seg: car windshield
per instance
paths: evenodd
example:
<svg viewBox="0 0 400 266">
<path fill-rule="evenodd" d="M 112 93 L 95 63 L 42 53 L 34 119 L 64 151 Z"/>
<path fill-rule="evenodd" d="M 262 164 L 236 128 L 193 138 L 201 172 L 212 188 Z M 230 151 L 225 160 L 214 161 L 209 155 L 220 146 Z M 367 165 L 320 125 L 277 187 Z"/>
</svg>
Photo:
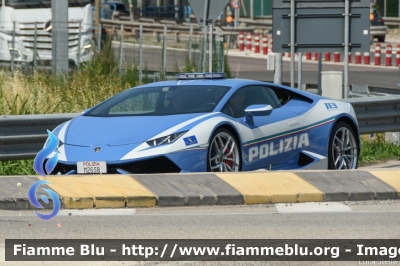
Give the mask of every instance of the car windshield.
<svg viewBox="0 0 400 266">
<path fill-rule="evenodd" d="M 178 86 L 146 87 L 147 88 L 135 88 L 127 90 L 116 95 L 95 107 L 85 114 L 85 116 L 113 117 L 114 116 L 155 116 L 181 114 L 211 112 L 230 88 L 225 86 L 203 86 L 196 85 L 184 86 L 180 85 Z"/>
</svg>

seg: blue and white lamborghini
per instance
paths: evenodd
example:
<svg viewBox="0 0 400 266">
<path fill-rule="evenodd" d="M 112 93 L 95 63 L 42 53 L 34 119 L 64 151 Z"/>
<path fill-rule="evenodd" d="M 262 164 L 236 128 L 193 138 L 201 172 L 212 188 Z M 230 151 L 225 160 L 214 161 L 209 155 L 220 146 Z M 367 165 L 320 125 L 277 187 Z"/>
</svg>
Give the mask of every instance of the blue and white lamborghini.
<svg viewBox="0 0 400 266">
<path fill-rule="evenodd" d="M 58 163 L 51 174 L 122 173 L 157 173 L 247 171 L 263 169 L 270 170 L 303 169 L 355 169 L 357 165 L 360 148 L 359 131 L 355 113 L 351 104 L 271 83 L 244 79 L 226 79 L 224 73 L 192 73 L 177 75 L 177 80 L 159 82 L 128 89 L 85 111 L 77 117 L 58 126 L 53 132 L 59 139 L 61 144 L 58 149 Z"/>
</svg>

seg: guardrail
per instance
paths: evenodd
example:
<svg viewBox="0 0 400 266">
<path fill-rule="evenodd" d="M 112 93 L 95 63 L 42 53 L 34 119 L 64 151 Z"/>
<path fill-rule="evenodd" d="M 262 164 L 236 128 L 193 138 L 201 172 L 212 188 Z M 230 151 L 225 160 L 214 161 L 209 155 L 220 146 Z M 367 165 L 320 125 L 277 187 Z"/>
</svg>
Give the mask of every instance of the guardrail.
<svg viewBox="0 0 400 266">
<path fill-rule="evenodd" d="M 67 114 L 31 115 L 22 115 L 0 116 L 0 161 L 8 160 L 33 159 L 42 148 L 47 137 L 46 130 L 53 130 L 56 126 L 77 116 L 80 113 L 71 113 Z M 352 104 L 355 110 L 359 124 L 361 134 L 384 132 L 395 132 L 400 131 L 400 96 L 382 96 L 380 97 L 354 98 L 343 100 Z"/>
<path fill-rule="evenodd" d="M 383 18 L 384 20 L 386 25 L 388 25 L 400 27 L 400 18 L 392 17 L 385 17 Z"/>
<path fill-rule="evenodd" d="M 124 30 L 136 31 L 140 29 L 141 24 L 144 32 L 164 32 L 164 26 L 167 25 L 167 33 L 181 33 L 185 32 L 189 33 L 190 29 L 190 25 L 193 25 L 193 33 L 201 33 L 201 29 L 198 24 L 192 23 L 182 23 L 182 25 L 177 25 L 174 23 L 165 23 L 168 21 L 163 21 L 163 23 L 139 22 L 132 21 L 118 20 L 102 19 L 101 24 L 106 27 L 118 29 L 123 25 Z M 237 35 L 241 32 L 254 32 L 254 27 L 228 27 L 222 26 L 224 27 L 220 27 L 223 35 Z M 216 30 L 216 27 L 214 27 L 214 35 Z"/>
<path fill-rule="evenodd" d="M 139 21 L 130 21 L 128 17 L 119 17 L 119 20 L 105 19 L 101 19 L 101 24 L 110 28 L 119 29 L 123 24 L 125 30 L 138 31 L 141 24 L 143 27 L 143 31 L 160 33 L 164 31 L 164 25 L 167 25 L 167 32 L 179 34 L 185 32 L 189 33 L 190 29 L 190 25 L 192 25 L 193 33 L 197 34 L 201 33 L 201 29 L 197 23 L 181 22 L 178 23 L 176 20 L 163 20 L 157 21 L 152 18 L 139 18 Z M 239 23 L 246 26 L 234 27 L 220 27 L 224 36 L 232 35 L 235 36 L 239 34 L 239 32 L 248 32 L 255 33 L 253 32 L 271 33 L 272 27 L 272 16 L 267 16 L 260 20 L 254 20 L 243 18 L 239 19 Z M 371 28 L 370 36 L 384 36 L 387 32 L 387 26 L 375 26 Z M 384 17 L 385 24 L 388 25 L 400 27 L 400 18 Z"/>
<path fill-rule="evenodd" d="M 400 131 L 400 96 L 383 96 L 381 97 L 353 98 L 342 100 L 351 103 L 356 113 L 357 118 L 361 134 L 377 133 L 382 132 L 396 132 Z"/>
<path fill-rule="evenodd" d="M 0 161 L 18 159 L 31 159 L 35 157 L 37 153 L 42 148 L 47 137 L 47 129 L 52 130 L 60 124 L 71 119 L 80 114 L 50 114 L 46 115 L 22 115 L 0 116 Z"/>
</svg>

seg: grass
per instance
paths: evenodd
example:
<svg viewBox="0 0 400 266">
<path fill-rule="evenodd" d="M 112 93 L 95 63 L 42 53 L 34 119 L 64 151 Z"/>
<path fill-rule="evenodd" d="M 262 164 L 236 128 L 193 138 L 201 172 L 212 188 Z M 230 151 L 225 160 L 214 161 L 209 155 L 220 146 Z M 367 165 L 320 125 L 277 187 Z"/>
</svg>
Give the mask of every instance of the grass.
<svg viewBox="0 0 400 266">
<path fill-rule="evenodd" d="M 361 146 L 362 144 L 361 153 L 359 159 L 359 166 L 378 163 L 381 162 L 386 161 L 390 159 L 400 159 L 400 146 L 398 146 L 398 143 L 386 142 L 384 136 L 385 135 L 381 133 L 376 135 L 373 139 L 368 139 L 365 135 L 361 137 Z"/>
<path fill-rule="evenodd" d="M 7 115 L 38 114 L 61 113 L 68 113 L 79 112 L 92 106 L 127 88 L 139 85 L 138 80 L 138 70 L 136 66 L 132 65 L 123 73 L 121 77 L 118 76 L 118 66 L 116 58 L 113 54 L 112 49 L 105 48 L 100 53 L 95 55 L 92 63 L 82 65 L 81 69 L 75 73 L 71 77 L 59 76 L 50 76 L 42 72 L 35 72 L 29 76 L 16 72 L 14 74 L 6 73 L 0 76 L 0 114 Z"/>
<path fill-rule="evenodd" d="M 39 71 L 35 72 L 30 75 L 25 75 L 20 72 L 16 71 L 14 73 L 4 72 L 0 74 L 0 115 L 9 115 L 40 114 L 63 113 L 77 113 L 89 108 L 114 95 L 128 88 L 139 85 L 139 70 L 137 65 L 133 64 L 127 67 L 120 77 L 119 74 L 118 59 L 110 47 L 111 41 L 102 46 L 102 50 L 94 55 L 92 62 L 87 64 L 82 64 L 80 69 L 68 77 L 58 76 L 51 76 L 44 72 Z M 0 175 L 35 175 L 33 168 L 33 160 L 0 161 Z M 189 60 L 187 59 L 184 66 L 180 66 L 175 62 L 175 67 L 177 72 L 194 72 L 198 71 L 198 65 L 195 60 Z M 149 82 L 145 65 L 143 73 L 143 83 Z M 230 74 L 227 59 L 225 59 L 225 67 L 228 77 Z"/>
<path fill-rule="evenodd" d="M 13 160 L 9 161 L 4 161 L 0 162 L 0 176 L 15 175 L 37 175 L 33 168 L 33 160 Z"/>
</svg>

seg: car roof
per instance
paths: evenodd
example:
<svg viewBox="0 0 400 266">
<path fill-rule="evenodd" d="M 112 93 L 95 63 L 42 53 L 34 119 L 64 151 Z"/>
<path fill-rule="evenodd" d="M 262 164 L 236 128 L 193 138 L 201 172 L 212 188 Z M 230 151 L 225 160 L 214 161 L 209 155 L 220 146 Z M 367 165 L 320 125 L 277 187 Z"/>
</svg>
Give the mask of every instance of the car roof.
<svg viewBox="0 0 400 266">
<path fill-rule="evenodd" d="M 226 86 L 233 87 L 254 84 L 259 84 L 268 85 L 266 84 L 277 85 L 267 82 L 245 79 L 228 78 L 226 79 L 199 79 L 193 80 L 195 79 L 183 80 L 173 80 L 157 82 L 146 84 L 139 87 L 143 87 L 165 86 L 188 85 L 210 85 L 211 82 L 213 84 L 211 85 L 220 86 Z"/>
<path fill-rule="evenodd" d="M 152 87 L 161 86 L 191 85 L 200 85 L 211 86 L 209 85 L 218 86 L 226 86 L 231 87 L 231 89 L 235 90 L 241 87 L 249 85 L 268 85 L 284 89 L 292 92 L 296 94 L 301 95 L 313 100 L 326 99 L 326 97 L 308 92 L 307 92 L 275 83 L 264 81 L 247 79 L 235 78 L 224 78 L 220 79 L 207 79 L 185 80 L 172 80 L 156 82 L 150 83 L 135 87 L 129 89 Z"/>
</svg>

